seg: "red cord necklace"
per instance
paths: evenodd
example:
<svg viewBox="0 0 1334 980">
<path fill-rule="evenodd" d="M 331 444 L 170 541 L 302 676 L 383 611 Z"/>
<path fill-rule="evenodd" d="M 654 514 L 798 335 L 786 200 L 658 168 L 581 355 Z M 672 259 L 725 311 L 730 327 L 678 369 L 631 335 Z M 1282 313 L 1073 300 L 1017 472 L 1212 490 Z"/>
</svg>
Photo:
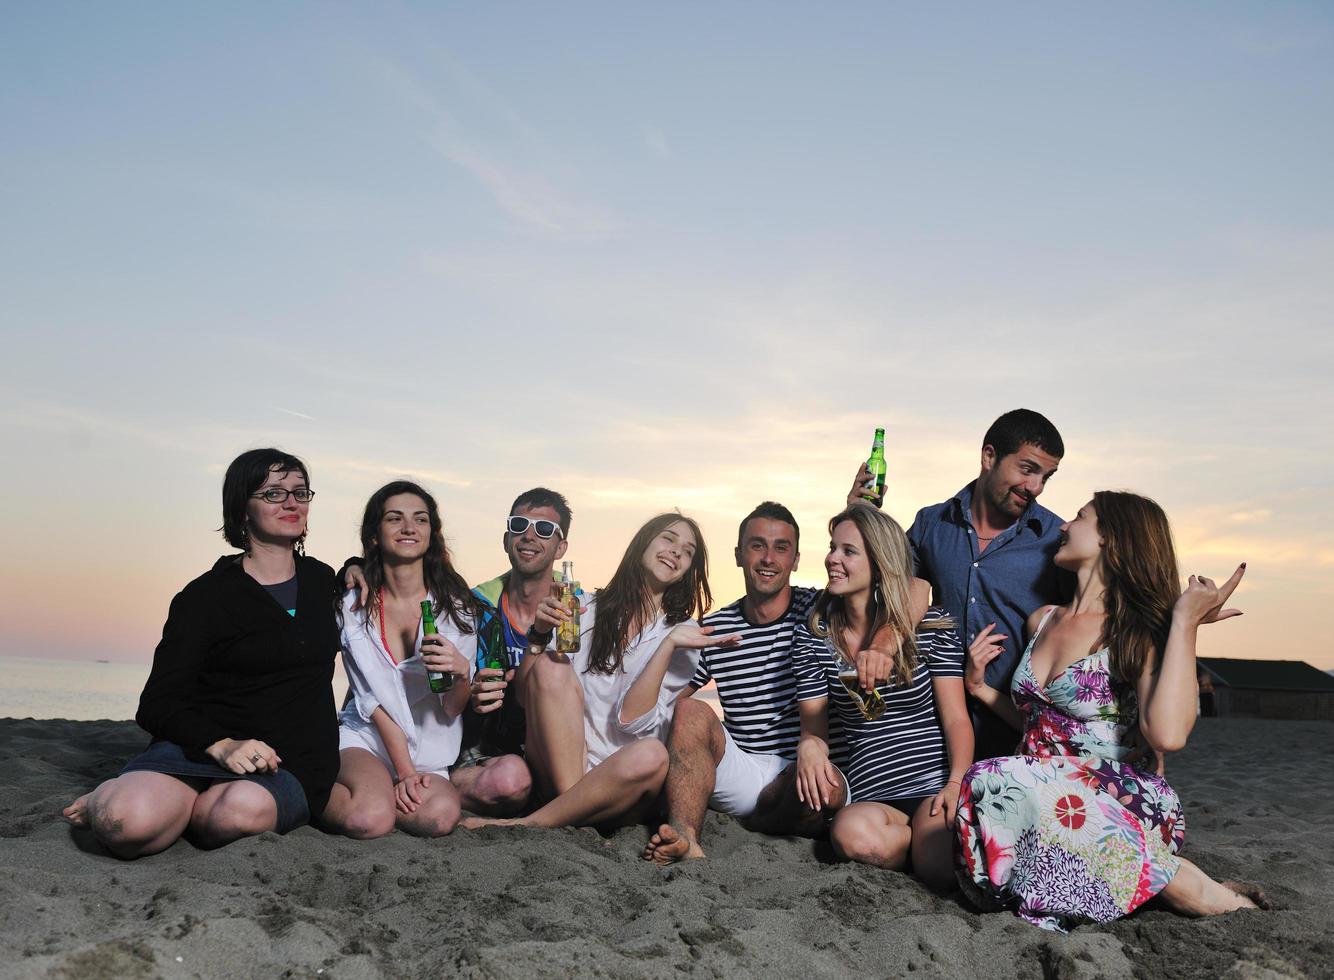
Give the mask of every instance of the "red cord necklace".
<svg viewBox="0 0 1334 980">
<path fill-rule="evenodd" d="M 377 602 L 380 612 L 380 636 L 382 643 L 383 653 L 390 666 L 395 668 L 398 666 L 398 662 L 394 660 L 393 656 L 388 646 L 386 629 L 385 625 L 386 613 L 383 598 L 383 586 L 377 590 Z"/>
</svg>

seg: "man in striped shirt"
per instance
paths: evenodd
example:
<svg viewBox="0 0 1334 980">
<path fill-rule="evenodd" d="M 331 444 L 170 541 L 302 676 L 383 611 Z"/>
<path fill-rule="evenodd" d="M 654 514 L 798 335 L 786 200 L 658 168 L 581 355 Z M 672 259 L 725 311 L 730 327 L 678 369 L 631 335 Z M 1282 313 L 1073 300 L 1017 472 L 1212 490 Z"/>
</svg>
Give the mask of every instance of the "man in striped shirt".
<svg viewBox="0 0 1334 980">
<path fill-rule="evenodd" d="M 705 857 L 698 838 L 708 808 L 731 814 L 764 832 L 816 834 L 825 827 L 823 816 L 798 803 L 789 772 L 793 768 L 800 731 L 791 649 L 795 627 L 807 617 L 818 590 L 790 585 L 790 578 L 799 562 L 799 527 L 787 507 L 766 500 L 741 522 L 735 556 L 745 582 L 746 596 L 703 619 L 717 638 L 740 632 L 742 638 L 737 644 L 703 650 L 696 673 L 677 703 L 669 739 L 670 765 L 665 786 L 669 823 L 663 824 L 644 850 L 644 858 L 663 865 L 685 858 Z M 888 678 L 892 656 L 870 649 L 858 658 L 870 684 Z M 707 704 L 690 696 L 711 680 L 715 682 L 723 712 L 722 722 Z M 831 742 L 841 754 L 839 732 L 830 731 Z"/>
</svg>

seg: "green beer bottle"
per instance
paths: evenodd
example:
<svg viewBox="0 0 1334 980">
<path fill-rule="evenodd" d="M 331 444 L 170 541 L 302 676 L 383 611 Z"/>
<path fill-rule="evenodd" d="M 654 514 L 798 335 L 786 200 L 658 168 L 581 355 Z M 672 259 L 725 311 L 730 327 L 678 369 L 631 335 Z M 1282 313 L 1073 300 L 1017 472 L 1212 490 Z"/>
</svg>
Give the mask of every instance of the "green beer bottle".
<svg viewBox="0 0 1334 980">
<path fill-rule="evenodd" d="M 507 693 L 502 709 L 481 716 L 469 715 L 473 718 L 481 717 L 481 743 L 487 755 L 503 755 L 520 751 L 521 738 L 515 739 L 512 731 L 516 707 L 512 699 L 512 691 Z M 495 609 L 479 641 L 485 645 L 482 660 L 484 667 L 506 673 L 513 665 L 510 651 L 505 641 L 506 633 L 500 609 Z"/>
<path fill-rule="evenodd" d="M 509 659 L 504 640 L 504 627 L 498 609 L 489 621 L 484 640 L 485 647 L 484 662 L 484 668 L 505 671 L 509 669 Z"/>
<path fill-rule="evenodd" d="M 871 454 L 867 461 L 867 467 L 871 475 L 863 487 L 863 498 L 874 503 L 878 508 L 883 502 L 882 496 L 873 496 L 873 494 L 883 495 L 886 483 L 886 477 L 887 467 L 884 454 L 884 428 L 876 428 Z"/>
<path fill-rule="evenodd" d="M 437 694 L 445 693 L 451 690 L 454 684 L 455 676 L 451 673 L 441 673 L 428 670 L 428 679 L 431 691 Z M 423 636 L 438 634 L 431 601 L 429 599 L 421 601 Z"/>
</svg>

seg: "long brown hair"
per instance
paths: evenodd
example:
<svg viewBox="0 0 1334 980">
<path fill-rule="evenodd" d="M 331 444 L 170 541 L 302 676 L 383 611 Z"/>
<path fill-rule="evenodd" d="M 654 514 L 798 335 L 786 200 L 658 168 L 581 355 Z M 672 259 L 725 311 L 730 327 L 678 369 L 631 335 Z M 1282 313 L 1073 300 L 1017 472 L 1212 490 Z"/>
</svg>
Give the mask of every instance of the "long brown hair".
<svg viewBox="0 0 1334 980">
<path fill-rule="evenodd" d="M 1105 617 L 1100 644 L 1108 648 L 1111 671 L 1120 681 L 1135 683 L 1149 660 L 1156 672 L 1167 641 L 1173 607 L 1180 594 L 1179 573 L 1169 521 L 1160 506 L 1151 499 L 1122 491 L 1097 491 L 1092 502 L 1102 546 L 1101 553 L 1105 585 L 1104 601 Z"/>
<path fill-rule="evenodd" d="M 696 548 L 689 567 L 683 577 L 665 590 L 661 598 L 661 608 L 669 626 L 693 617 L 699 618 L 711 607 L 712 597 L 707 578 L 707 551 L 701 530 L 695 520 L 674 512 L 656 516 L 643 525 L 630 541 L 616 570 L 608 584 L 598 591 L 595 617 L 587 672 L 610 674 L 621 670 L 626 647 L 648 625 L 653 614 L 653 604 L 647 569 L 643 566 L 643 556 L 648 547 L 663 531 L 677 523 L 687 523 L 695 536 Z"/>
<path fill-rule="evenodd" d="M 380 526 L 388 499 L 399 494 L 411 494 L 419 497 L 426 505 L 430 526 L 429 544 L 423 559 L 424 584 L 434 600 L 434 610 L 437 620 L 444 614 L 464 633 L 472 633 L 479 606 L 466 581 L 453 567 L 452 558 L 443 537 L 441 516 L 435 498 L 418 484 L 407 481 L 394 481 L 377 490 L 367 502 L 359 532 L 365 559 L 364 572 L 370 596 L 365 611 L 365 620 L 368 624 L 374 616 L 383 617 L 380 596 L 385 579 L 382 552 L 379 542 Z"/>
<path fill-rule="evenodd" d="M 864 504 L 854 504 L 831 519 L 828 526 L 831 537 L 838 525 L 850 520 L 860 532 L 870 564 L 873 586 L 868 611 L 868 631 L 862 642 L 867 642 L 888 624 L 899 641 L 891 680 L 897 686 L 910 684 L 917 666 L 918 651 L 910 601 L 909 584 L 913 576 L 907 538 L 902 528 L 890 515 Z M 814 636 L 831 639 L 839 653 L 851 663 L 857 651 L 845 650 L 844 631 L 850 624 L 843 599 L 824 590 L 818 596 L 811 613 L 808 626 Z M 953 619 L 939 619 L 923 623 L 923 628 L 953 628 Z"/>
</svg>

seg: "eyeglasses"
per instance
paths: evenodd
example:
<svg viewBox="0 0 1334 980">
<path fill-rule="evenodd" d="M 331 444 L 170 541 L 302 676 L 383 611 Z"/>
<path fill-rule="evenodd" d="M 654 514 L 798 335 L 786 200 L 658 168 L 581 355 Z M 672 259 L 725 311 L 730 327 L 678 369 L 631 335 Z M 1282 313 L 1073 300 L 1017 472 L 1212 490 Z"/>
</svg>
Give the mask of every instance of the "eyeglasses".
<svg viewBox="0 0 1334 980">
<path fill-rule="evenodd" d="M 314 490 L 304 487 L 300 487 L 290 490 L 280 487 L 272 487 L 250 495 L 253 498 L 262 499 L 270 503 L 284 503 L 290 496 L 300 503 L 309 503 L 315 494 Z"/>
<path fill-rule="evenodd" d="M 531 525 L 537 536 L 543 539 L 549 539 L 555 534 L 559 534 L 563 539 L 564 535 L 558 523 L 544 519 L 535 520 L 522 516 L 512 515 L 507 518 L 506 526 L 509 533 L 519 535 L 524 534 Z"/>
</svg>

